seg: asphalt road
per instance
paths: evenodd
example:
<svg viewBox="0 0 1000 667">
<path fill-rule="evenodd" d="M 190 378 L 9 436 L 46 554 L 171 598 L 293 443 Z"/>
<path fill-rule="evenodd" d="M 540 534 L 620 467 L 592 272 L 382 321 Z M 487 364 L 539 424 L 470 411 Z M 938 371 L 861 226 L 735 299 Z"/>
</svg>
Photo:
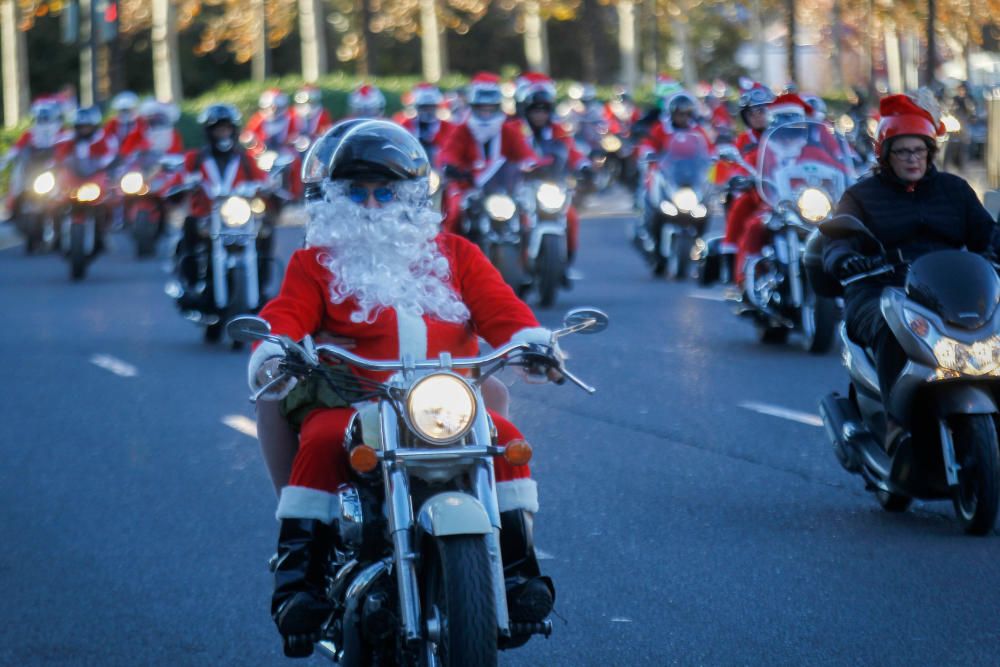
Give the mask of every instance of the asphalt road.
<svg viewBox="0 0 1000 667">
<path fill-rule="evenodd" d="M 885 514 L 857 479 L 840 470 L 818 424 L 816 404 L 825 391 L 845 385 L 836 354 L 815 358 L 790 345 L 765 348 L 713 291 L 655 280 L 624 240 L 624 218 L 585 218 L 579 267 L 586 278 L 540 318 L 553 327 L 567 308 L 591 304 L 607 310 L 613 323 L 603 335 L 566 339 L 573 370 L 600 390 L 592 397 L 570 386 L 513 386 L 513 418 L 535 446 L 541 501 L 535 535 L 558 591 L 554 636 L 501 656 L 503 665 L 585 666 L 679 665 L 994 665 L 1000 663 L 1000 540 L 963 536 L 946 504 L 919 504 L 904 516 Z M 4 388 L 0 411 L 0 586 L 0 665 L 287 665 L 268 613 L 271 580 L 265 565 L 275 545 L 274 498 L 253 438 L 245 433 L 254 413 L 246 398 L 246 354 L 202 344 L 199 329 L 180 318 L 165 293 L 162 260 L 137 263 L 123 237 L 80 284 L 69 284 L 67 264 L 56 256 L 26 258 L 17 246 L 0 251 L 0 299 L 6 318 L 0 332 Z M 283 229 L 280 237 L 286 255 L 301 237 L 301 229 Z"/>
</svg>

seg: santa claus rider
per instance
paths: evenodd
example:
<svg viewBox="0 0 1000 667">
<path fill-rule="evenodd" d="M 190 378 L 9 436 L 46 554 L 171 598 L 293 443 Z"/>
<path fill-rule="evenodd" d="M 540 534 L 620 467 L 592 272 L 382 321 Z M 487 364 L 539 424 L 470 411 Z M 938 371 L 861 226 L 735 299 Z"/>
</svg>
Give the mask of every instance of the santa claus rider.
<svg viewBox="0 0 1000 667">
<path fill-rule="evenodd" d="M 518 299 L 478 248 L 461 237 L 439 231 L 440 216 L 429 206 L 427 156 L 417 140 L 403 128 L 388 121 L 355 119 L 341 122 L 312 149 L 303 170 L 304 180 L 322 179 L 309 191 L 317 193 L 307 204 L 306 247 L 292 254 L 280 293 L 259 312 L 274 332 L 297 340 L 323 332 L 351 339 L 354 353 L 367 358 L 394 359 L 405 352 L 426 360 L 447 351 L 457 356 L 476 355 L 479 335 L 496 347 L 515 340 L 550 345 L 550 332 L 540 326 L 528 307 Z M 285 638 L 315 634 L 332 611 L 324 594 L 321 560 L 335 540 L 334 492 L 349 479 L 343 437 L 356 408 L 318 406 L 305 412 L 289 483 L 281 491 L 277 512 L 280 523 L 271 615 Z M 500 457 L 494 460 L 501 517 L 501 549 L 506 572 L 511 620 L 529 623 L 541 622 L 550 613 L 555 595 L 550 578 L 541 576 L 532 541 L 532 518 L 538 507 L 537 489 L 527 466 L 512 466 Z M 248 368 L 250 387 L 256 391 L 278 372 L 282 348 L 265 341 L 252 354 Z M 509 421 L 491 413 L 501 445 L 522 436 Z"/>
<path fill-rule="evenodd" d="M 440 118 L 438 112 L 443 102 L 443 95 L 438 87 L 429 83 L 420 83 L 412 89 L 411 94 L 412 112 L 408 112 L 399 120 L 400 124 L 418 138 L 433 162 L 436 155 L 441 149 L 454 126 L 449 122 Z"/>
<path fill-rule="evenodd" d="M 469 86 L 469 102 L 471 109 L 468 119 L 450 133 L 438 159 L 449 182 L 443 207 L 446 215 L 443 226 L 446 231 L 456 231 L 461 218 L 461 205 L 464 194 L 473 186 L 475 177 L 492 167 L 501 159 L 528 168 L 539 163 L 540 159 L 530 146 L 517 125 L 505 123 L 507 117 L 501 107 L 502 96 L 499 77 L 492 73 L 480 72 L 474 76 Z"/>
</svg>

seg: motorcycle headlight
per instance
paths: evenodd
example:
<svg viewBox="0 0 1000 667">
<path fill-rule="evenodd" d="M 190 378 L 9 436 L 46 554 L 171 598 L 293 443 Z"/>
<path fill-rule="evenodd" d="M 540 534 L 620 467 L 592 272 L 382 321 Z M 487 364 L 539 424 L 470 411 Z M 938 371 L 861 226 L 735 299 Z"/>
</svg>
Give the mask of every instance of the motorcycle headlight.
<svg viewBox="0 0 1000 667">
<path fill-rule="evenodd" d="M 493 220 L 500 221 L 506 221 L 512 219 L 516 212 L 516 206 L 513 200 L 509 196 L 500 194 L 496 194 L 488 196 L 484 203 L 484 207 L 487 213 Z"/>
<path fill-rule="evenodd" d="M 75 197 L 76 200 L 82 202 L 93 202 L 100 198 L 102 192 L 100 187 L 97 183 L 87 182 L 82 185 L 76 190 Z"/>
<path fill-rule="evenodd" d="M 878 124 L 878 120 L 873 118 L 869 118 L 866 122 L 866 129 L 869 136 L 873 139 L 876 137 L 877 133 Z"/>
<path fill-rule="evenodd" d="M 229 227 L 240 227 L 246 224 L 250 219 L 252 215 L 252 209 L 250 204 L 245 198 L 236 196 L 230 196 L 223 204 L 220 210 L 221 217 L 225 225 Z"/>
<path fill-rule="evenodd" d="M 956 117 L 950 114 L 946 114 L 941 117 L 941 119 L 947 133 L 958 133 L 961 129 L 961 123 Z"/>
<path fill-rule="evenodd" d="M 259 168 L 264 171 L 267 172 L 271 171 L 278 157 L 278 153 L 275 151 L 265 151 L 256 158 L 256 163 Z"/>
<path fill-rule="evenodd" d="M 686 213 L 693 211 L 694 208 L 699 205 L 699 198 L 692 188 L 685 187 L 677 190 L 672 197 L 674 204 L 679 211 Z"/>
<path fill-rule="evenodd" d="M 1000 336 L 993 335 L 970 344 L 961 342 L 939 333 L 930 321 L 921 315 L 904 308 L 903 313 L 908 327 L 931 351 L 940 368 L 946 376 L 954 374 L 973 376 L 1000 375 Z"/>
<path fill-rule="evenodd" d="M 293 143 L 295 149 L 300 152 L 304 152 L 307 151 L 311 144 L 309 137 L 303 136 L 298 136 Z"/>
<path fill-rule="evenodd" d="M 449 373 L 434 373 L 419 380 L 409 390 L 406 400 L 408 422 L 420 437 L 432 444 L 445 445 L 460 439 L 471 429 L 476 415 L 476 402 L 474 393 L 468 383 L 459 377 Z"/>
<path fill-rule="evenodd" d="M 544 183 L 539 186 L 536 195 L 539 207 L 546 213 L 555 213 L 561 210 L 566 202 L 567 196 L 564 190 L 556 184 L 550 183 Z"/>
<path fill-rule="evenodd" d="M 837 121 L 837 127 L 840 132 L 844 134 L 848 134 L 853 131 L 855 127 L 855 123 L 849 114 L 842 114 Z"/>
<path fill-rule="evenodd" d="M 621 149 L 622 145 L 620 138 L 612 134 L 608 134 L 603 136 L 600 143 L 602 149 L 608 153 L 616 153 Z"/>
<path fill-rule="evenodd" d="M 263 215 L 266 211 L 266 204 L 265 200 L 259 197 L 254 197 L 250 203 L 250 207 L 253 213 L 259 215 Z"/>
<path fill-rule="evenodd" d="M 140 193 L 142 191 L 144 184 L 144 180 L 142 172 L 132 171 L 125 174 L 120 181 L 121 190 L 126 194 L 133 195 Z"/>
<path fill-rule="evenodd" d="M 53 172 L 49 171 L 45 171 L 40 174 L 34 179 L 32 187 L 33 192 L 38 195 L 46 195 L 54 189 L 55 185 L 55 178 Z"/>
<path fill-rule="evenodd" d="M 691 209 L 691 215 L 696 218 L 704 218 L 707 214 L 707 208 L 704 204 L 699 204 Z"/>
<path fill-rule="evenodd" d="M 441 183 L 441 178 L 439 174 L 436 170 L 431 170 L 428 178 L 429 184 L 429 195 L 432 196 L 436 195 L 440 187 Z"/>
<path fill-rule="evenodd" d="M 667 200 L 665 200 L 660 203 L 659 207 L 661 212 L 665 215 L 670 216 L 676 216 L 679 212 L 677 207 L 671 202 Z"/>
<path fill-rule="evenodd" d="M 806 188 L 800 194 L 797 201 L 797 206 L 801 216 L 810 222 L 817 223 L 827 218 L 832 210 L 832 201 L 826 193 L 817 188 Z"/>
</svg>

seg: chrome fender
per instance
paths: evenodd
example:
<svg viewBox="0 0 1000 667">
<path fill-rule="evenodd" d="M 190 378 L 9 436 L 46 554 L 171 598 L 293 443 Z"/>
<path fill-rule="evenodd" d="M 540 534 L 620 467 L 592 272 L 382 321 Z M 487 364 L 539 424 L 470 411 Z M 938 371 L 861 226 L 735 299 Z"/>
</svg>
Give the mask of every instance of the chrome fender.
<svg viewBox="0 0 1000 667">
<path fill-rule="evenodd" d="M 457 492 L 445 492 L 436 495 L 424 502 L 417 516 L 417 524 L 421 530 L 430 535 L 438 536 L 472 534 L 492 534 L 493 528 L 486 509 L 478 499 L 468 494 Z"/>
</svg>

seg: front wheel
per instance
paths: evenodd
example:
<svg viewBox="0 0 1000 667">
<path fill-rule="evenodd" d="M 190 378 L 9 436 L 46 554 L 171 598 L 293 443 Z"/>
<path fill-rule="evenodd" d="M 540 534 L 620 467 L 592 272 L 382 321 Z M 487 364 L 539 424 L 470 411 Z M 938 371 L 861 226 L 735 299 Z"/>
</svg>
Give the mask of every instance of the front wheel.
<svg viewBox="0 0 1000 667">
<path fill-rule="evenodd" d="M 136 243 L 136 253 L 138 258 L 145 258 L 154 255 L 156 247 L 158 229 L 158 225 L 148 210 L 139 210 L 136 214 L 133 224 Z"/>
<path fill-rule="evenodd" d="M 423 611 L 429 627 L 433 627 L 423 666 L 462 667 L 473 665 L 480 667 L 495 667 L 497 663 L 497 628 L 491 566 L 484 537 L 480 535 L 459 535 L 436 538 L 429 542 L 424 580 Z"/>
<path fill-rule="evenodd" d="M 814 354 L 823 354 L 829 351 L 835 339 L 836 328 L 839 317 L 839 310 L 835 300 L 817 296 L 810 288 L 801 309 L 802 346 L 805 350 Z"/>
<path fill-rule="evenodd" d="M 525 285 L 524 275 L 519 246 L 501 243 L 490 246 L 488 255 L 491 261 L 500 273 L 504 280 L 516 293 L 520 293 Z"/>
<path fill-rule="evenodd" d="M 959 521 L 967 534 L 984 535 L 993 529 L 1000 504 L 1000 487 L 997 476 L 1000 472 L 1000 457 L 998 453 L 997 432 L 991 415 L 963 415 L 950 419 L 956 458 L 959 464 L 958 483 L 954 490 L 953 503 Z"/>
<path fill-rule="evenodd" d="M 85 276 L 87 265 L 87 255 L 85 249 L 85 239 L 87 223 L 70 223 L 70 230 L 69 252 L 70 268 L 70 276 L 73 281 L 81 281 Z"/>
<path fill-rule="evenodd" d="M 539 284 L 540 305 L 545 308 L 550 307 L 554 304 L 558 288 L 562 282 L 565 268 L 564 255 L 561 249 L 565 247 L 565 239 L 551 234 L 543 237 L 541 247 L 536 261 L 537 265 L 536 272 Z"/>
<path fill-rule="evenodd" d="M 876 497 L 879 503 L 884 510 L 891 513 L 901 513 L 906 511 L 910 506 L 912 502 L 912 498 L 908 496 L 885 491 L 880 489 L 876 491 Z"/>
</svg>

